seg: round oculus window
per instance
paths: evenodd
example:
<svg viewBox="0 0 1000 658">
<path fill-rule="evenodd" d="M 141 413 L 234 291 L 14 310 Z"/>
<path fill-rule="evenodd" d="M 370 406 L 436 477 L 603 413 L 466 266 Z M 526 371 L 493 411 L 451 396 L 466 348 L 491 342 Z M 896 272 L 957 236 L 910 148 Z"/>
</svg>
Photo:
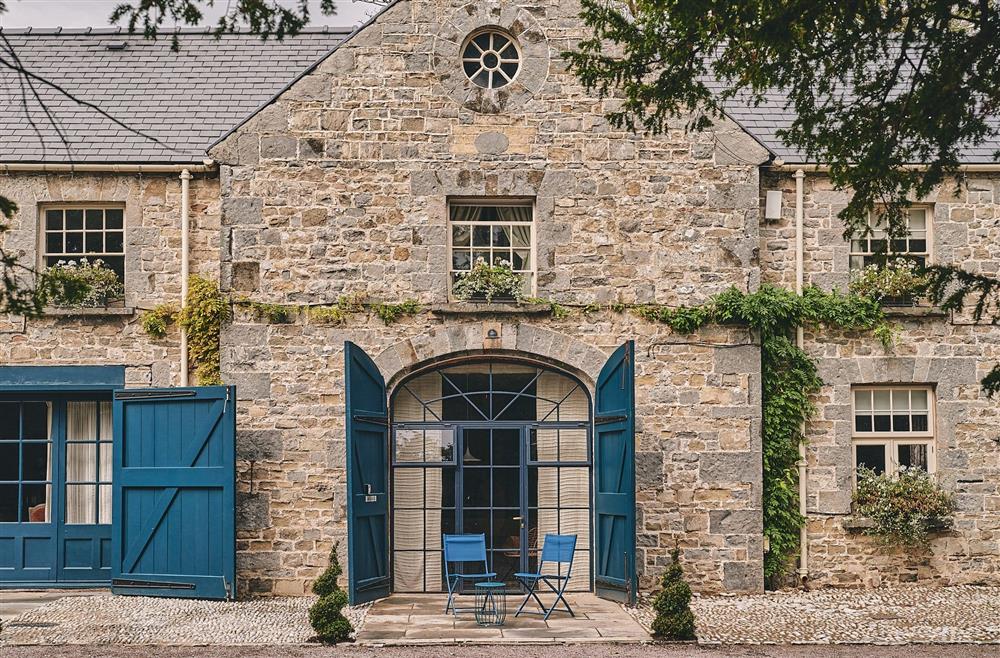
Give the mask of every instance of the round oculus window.
<svg viewBox="0 0 1000 658">
<path fill-rule="evenodd" d="M 473 34 L 466 42 L 462 51 L 462 62 L 465 74 L 477 86 L 487 89 L 499 89 L 511 83 L 519 71 L 521 63 L 521 54 L 512 37 L 499 30 L 485 30 Z"/>
</svg>

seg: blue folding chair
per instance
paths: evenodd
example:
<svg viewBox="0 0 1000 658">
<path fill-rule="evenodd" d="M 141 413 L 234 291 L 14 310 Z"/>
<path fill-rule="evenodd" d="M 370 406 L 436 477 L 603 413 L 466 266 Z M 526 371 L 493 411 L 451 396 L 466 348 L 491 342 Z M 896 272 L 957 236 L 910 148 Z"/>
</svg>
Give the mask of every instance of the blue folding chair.
<svg viewBox="0 0 1000 658">
<path fill-rule="evenodd" d="M 515 613 L 515 617 L 519 615 L 530 598 L 534 599 L 544 615 L 543 619 L 547 620 L 561 600 L 567 612 L 576 617 L 563 595 L 570 579 L 577 535 L 568 535 L 546 534 L 536 574 L 523 572 L 513 574 L 529 589 L 526 596 Z M 557 597 L 548 610 L 539 598 L 536 590 L 542 582 L 551 590 Z M 545 562 L 557 563 L 557 574 L 543 573 Z M 562 574 L 562 564 L 568 564 L 565 574 Z"/>
<path fill-rule="evenodd" d="M 460 593 L 460 586 L 464 580 L 484 580 L 496 577 L 496 572 L 489 571 L 484 534 L 474 534 L 452 535 L 444 534 L 443 539 L 443 544 L 446 582 L 448 590 L 448 599 L 445 612 L 452 611 L 456 616 L 459 611 L 454 605 L 453 599 L 456 592 Z M 449 563 L 482 563 L 482 573 L 451 573 Z M 476 608 L 466 608 L 462 612 L 473 611 Z"/>
</svg>

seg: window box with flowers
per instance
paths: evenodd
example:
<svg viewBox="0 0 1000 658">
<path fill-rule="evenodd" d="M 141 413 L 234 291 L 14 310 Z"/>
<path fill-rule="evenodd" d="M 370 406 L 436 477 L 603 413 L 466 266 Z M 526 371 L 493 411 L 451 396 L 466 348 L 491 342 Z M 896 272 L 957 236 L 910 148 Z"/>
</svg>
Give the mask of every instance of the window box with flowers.
<svg viewBox="0 0 1000 658">
<path fill-rule="evenodd" d="M 476 261 L 471 270 L 457 274 L 452 291 L 455 298 L 462 301 L 509 302 L 521 302 L 524 298 L 525 281 L 522 274 L 513 270 L 510 261 L 500 260 L 492 266 L 484 259 L 480 258 Z"/>
<path fill-rule="evenodd" d="M 952 529 L 955 504 L 953 496 L 942 489 L 933 475 L 918 467 L 901 467 L 894 473 L 880 473 L 864 467 L 857 472 L 857 487 L 853 495 L 854 517 L 845 524 L 845 528 L 872 536 L 885 546 L 915 547 L 926 546 L 932 534 Z"/>
<path fill-rule="evenodd" d="M 128 311 L 124 305 L 124 285 L 116 272 L 99 259 L 89 260 L 83 257 L 79 259 L 60 260 L 45 269 L 42 274 L 50 308 L 50 313 L 58 315 L 70 312 L 74 314 L 92 314 L 101 312 Z"/>
</svg>

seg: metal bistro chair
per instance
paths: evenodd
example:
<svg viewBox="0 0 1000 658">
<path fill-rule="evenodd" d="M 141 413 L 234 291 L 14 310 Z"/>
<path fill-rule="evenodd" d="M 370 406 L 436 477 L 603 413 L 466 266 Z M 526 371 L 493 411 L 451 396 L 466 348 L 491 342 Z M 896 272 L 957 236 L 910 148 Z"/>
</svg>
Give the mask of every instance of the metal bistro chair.
<svg viewBox="0 0 1000 658">
<path fill-rule="evenodd" d="M 519 615 L 530 598 L 534 598 L 544 615 L 543 619 L 547 620 L 561 600 L 566 610 L 572 617 L 576 617 L 563 595 L 570 579 L 577 535 L 568 535 L 546 534 L 537 573 L 516 572 L 515 577 L 522 581 L 529 590 L 515 614 L 515 618 Z M 551 606 L 547 609 L 537 595 L 536 591 L 540 583 L 544 583 L 550 590 L 556 594 L 556 599 Z M 547 574 L 543 573 L 544 566 L 547 561 L 559 565 L 557 574 Z M 564 576 L 561 570 L 562 563 L 569 565 Z"/>
<path fill-rule="evenodd" d="M 460 593 L 461 583 L 466 580 L 480 580 L 496 578 L 496 573 L 489 570 L 487 559 L 484 534 L 445 535 L 443 537 L 443 544 L 446 582 L 448 590 L 448 599 L 445 612 L 452 611 L 456 616 L 459 611 L 453 600 L 456 592 Z M 463 573 L 451 573 L 449 563 L 470 563 L 482 563 L 482 572 L 469 574 Z M 474 611 L 475 608 L 462 609 L 462 612 Z"/>
</svg>

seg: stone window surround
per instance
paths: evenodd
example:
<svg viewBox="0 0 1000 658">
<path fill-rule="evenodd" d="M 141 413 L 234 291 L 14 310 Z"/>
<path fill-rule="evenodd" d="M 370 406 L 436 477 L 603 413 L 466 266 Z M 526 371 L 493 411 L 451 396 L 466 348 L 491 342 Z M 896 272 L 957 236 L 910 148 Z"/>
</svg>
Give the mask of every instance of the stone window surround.
<svg viewBox="0 0 1000 658">
<path fill-rule="evenodd" d="M 527 293 L 531 296 L 537 296 L 538 266 L 538 233 L 536 203 L 535 198 L 500 196 L 495 197 L 483 196 L 462 197 L 458 196 L 449 196 L 446 201 L 447 215 L 447 270 L 448 302 L 455 302 L 462 301 L 455 298 L 452 293 L 454 282 L 453 276 L 455 272 L 453 262 L 453 222 L 451 218 L 451 209 L 453 205 L 474 206 L 494 206 L 507 205 L 526 206 L 530 204 L 532 215 L 532 221 L 523 223 L 530 229 L 530 268 L 526 271 L 529 277 Z"/>
<path fill-rule="evenodd" d="M 528 10 L 506 0 L 493 3 L 475 2 L 460 8 L 449 16 L 443 16 L 440 28 L 435 36 L 432 65 L 445 94 L 461 106 L 479 113 L 494 114 L 513 111 L 524 105 L 542 89 L 548 76 L 550 60 L 548 40 L 541 26 Z M 521 65 L 514 82 L 497 89 L 485 89 L 474 84 L 465 73 L 462 66 L 462 48 L 470 34 L 490 28 L 495 28 L 513 37 L 520 51 Z"/>
<path fill-rule="evenodd" d="M 39 202 L 37 213 L 37 259 L 36 266 L 40 271 L 48 267 L 48 259 L 56 257 L 65 260 L 71 260 L 85 258 L 89 261 L 103 258 L 107 255 L 122 258 L 122 284 L 126 286 L 128 268 L 126 232 L 126 206 L 125 202 L 105 201 L 90 201 L 56 202 Z M 83 251 L 78 254 L 61 253 L 53 255 L 47 248 L 47 213 L 52 210 L 83 210 L 84 215 L 81 233 L 94 232 L 86 228 L 86 210 L 120 210 L 122 214 L 120 229 L 111 229 L 122 233 L 122 241 L 121 250 L 113 253 L 106 251 L 99 253 L 86 250 L 86 239 L 82 245 Z M 108 231 L 105 225 L 100 231 L 106 235 Z M 67 232 L 64 224 L 61 232 Z M 103 220 L 106 225 L 106 215 Z"/>
<path fill-rule="evenodd" d="M 414 200 L 423 204 L 428 214 L 428 244 L 440 249 L 441 257 L 433 260 L 431 274 L 438 278 L 441 294 L 450 291 L 448 253 L 449 199 L 534 199 L 533 219 L 535 248 L 534 254 L 537 294 L 544 293 L 548 280 L 556 274 L 550 269 L 555 257 L 555 246 L 570 238 L 571 224 L 562 220 L 555 211 L 555 200 L 561 186 L 565 184 L 565 172 L 548 172 L 539 180 L 532 171 L 514 172 L 495 188 L 486 176 L 463 169 L 445 169 L 447 170 L 418 172 L 411 177 L 411 194 Z M 460 303 L 467 311 L 469 305 Z M 502 305 L 493 304 L 494 309 Z"/>
<path fill-rule="evenodd" d="M 928 447 L 927 461 L 928 473 L 932 474 L 936 473 L 936 446 L 937 442 L 936 419 L 937 421 L 935 386 L 928 384 L 887 384 L 883 385 L 861 385 L 851 386 L 851 433 L 852 485 L 856 487 L 857 481 L 857 446 L 885 445 L 886 474 L 897 474 L 899 469 L 897 446 L 915 444 L 924 445 Z M 927 431 L 907 432 L 894 431 L 878 432 L 858 432 L 855 427 L 855 393 L 859 391 L 875 391 L 878 390 L 925 390 L 928 395 L 928 427 Z"/>
</svg>

